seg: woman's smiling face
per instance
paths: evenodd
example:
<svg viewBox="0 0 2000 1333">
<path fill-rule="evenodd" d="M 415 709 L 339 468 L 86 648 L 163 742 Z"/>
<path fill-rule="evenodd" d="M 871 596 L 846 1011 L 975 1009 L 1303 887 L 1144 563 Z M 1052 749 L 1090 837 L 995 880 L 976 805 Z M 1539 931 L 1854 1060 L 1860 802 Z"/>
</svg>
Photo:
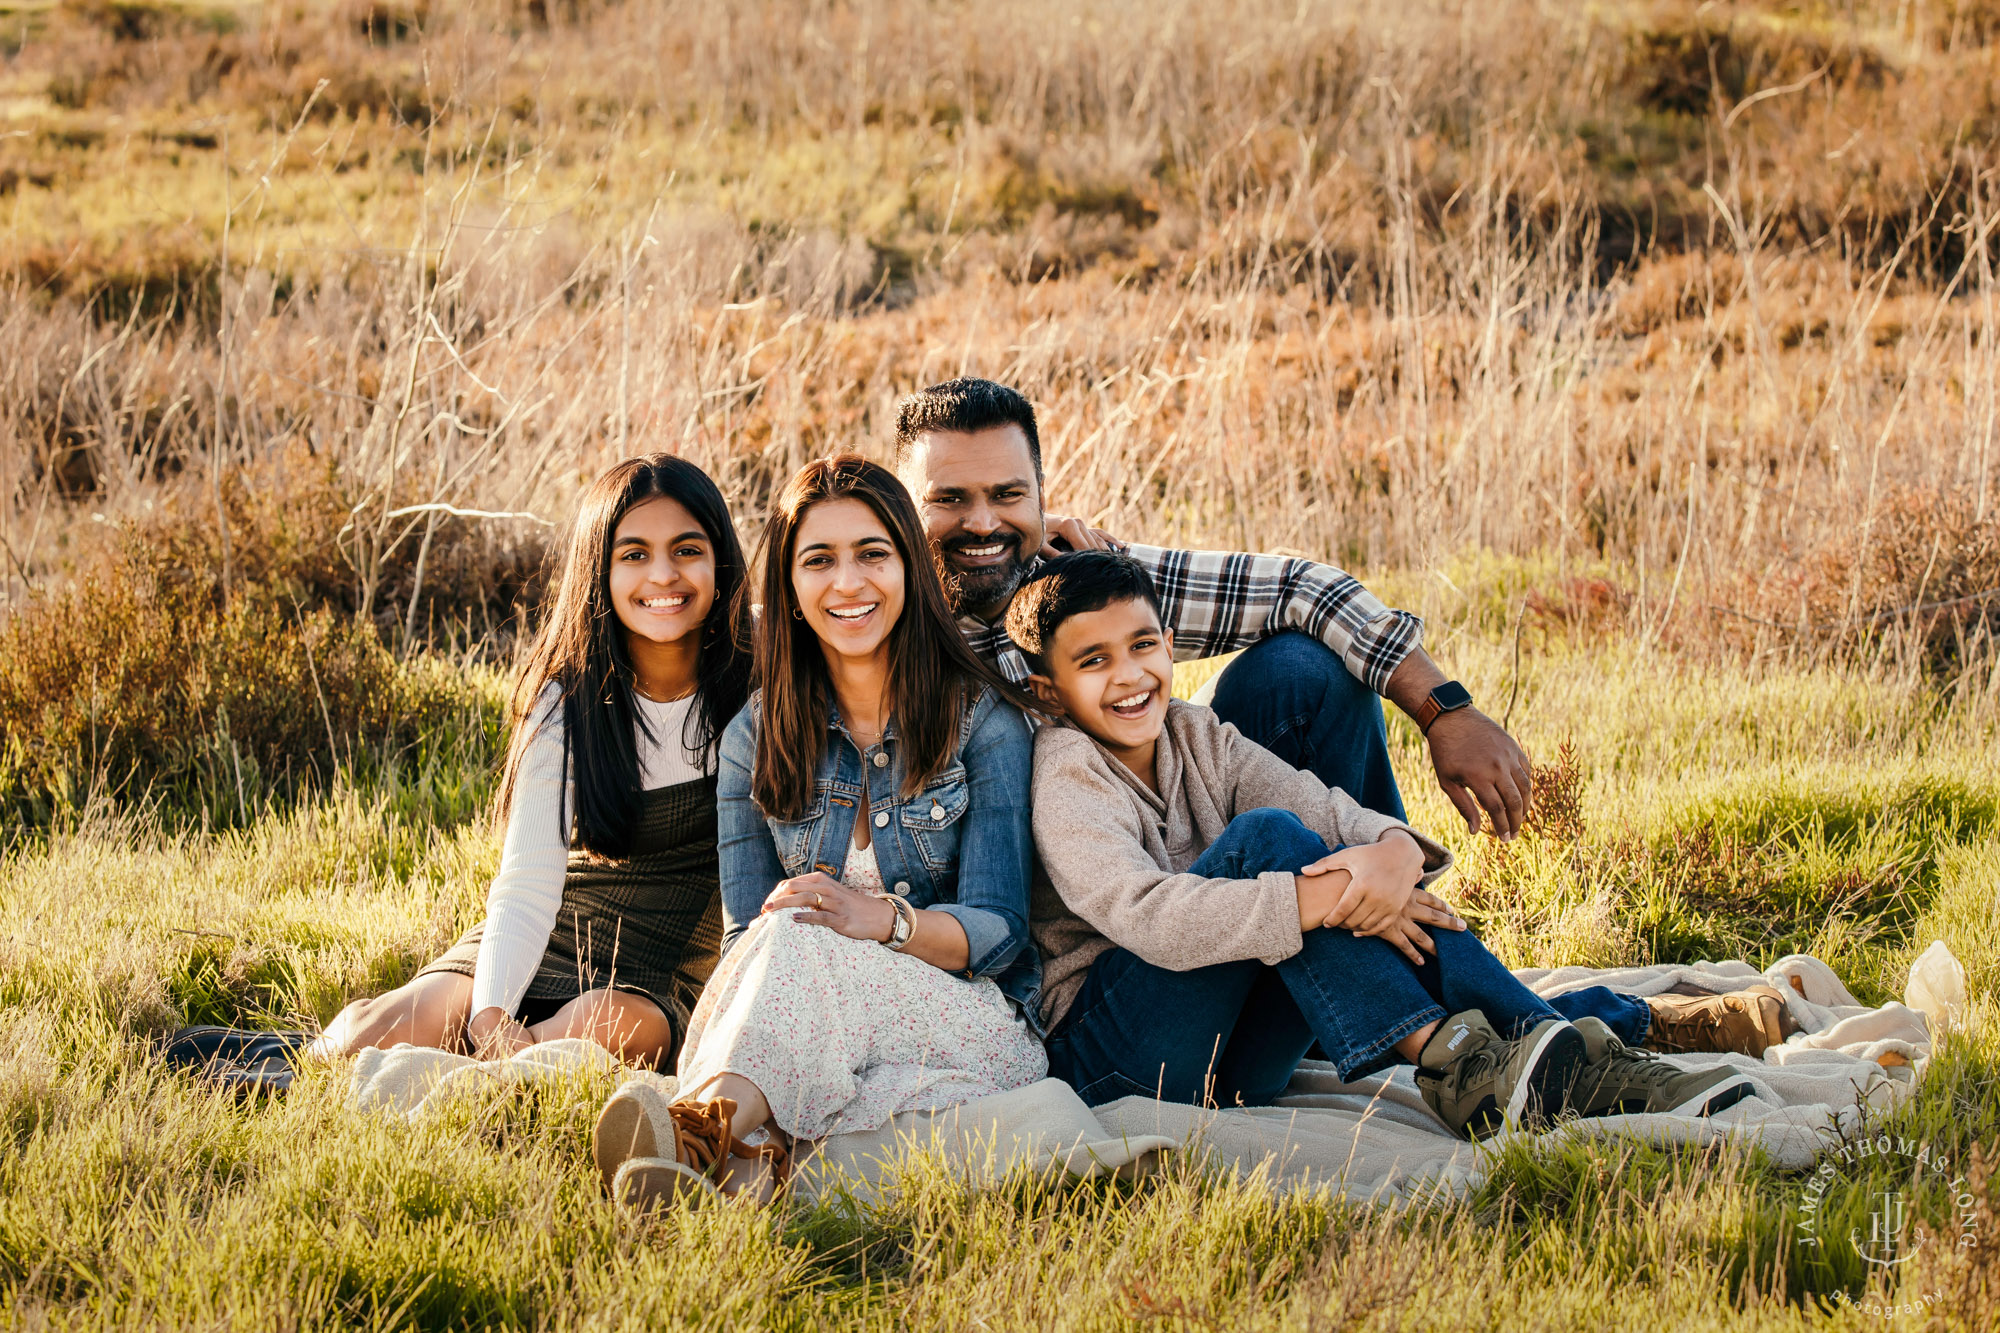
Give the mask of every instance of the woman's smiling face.
<svg viewBox="0 0 2000 1333">
<path fill-rule="evenodd" d="M 808 509 L 797 524 L 791 578 L 800 613 L 828 651 L 849 658 L 867 658 L 880 651 L 901 614 L 905 593 L 905 564 L 886 527 L 866 502 L 846 497 L 822 501 Z"/>
<path fill-rule="evenodd" d="M 611 602 L 618 620 L 631 635 L 657 643 L 667 643 L 700 631 L 715 600 L 716 578 L 714 543 L 688 509 L 669 497 L 656 496 L 632 507 L 622 516 L 613 532 L 608 583 Z"/>
</svg>

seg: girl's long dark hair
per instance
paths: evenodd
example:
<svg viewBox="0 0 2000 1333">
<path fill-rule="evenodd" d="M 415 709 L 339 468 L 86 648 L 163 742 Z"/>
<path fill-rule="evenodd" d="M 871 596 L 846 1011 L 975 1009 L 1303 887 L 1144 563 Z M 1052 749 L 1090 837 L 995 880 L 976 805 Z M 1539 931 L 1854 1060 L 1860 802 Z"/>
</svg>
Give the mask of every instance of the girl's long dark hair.
<svg viewBox="0 0 2000 1333">
<path fill-rule="evenodd" d="M 799 524 L 810 507 L 831 499 L 850 498 L 863 501 L 886 527 L 906 571 L 903 609 L 887 640 L 889 663 L 888 703 L 903 750 L 906 800 L 951 762 L 963 713 L 984 685 L 1021 707 L 1034 703 L 985 664 L 967 646 L 953 618 L 913 500 L 892 471 L 848 453 L 808 463 L 774 500 L 760 548 L 763 565 L 763 607 L 755 632 L 756 675 L 761 689 L 760 735 L 752 781 L 752 799 L 769 819 L 799 819 L 811 800 L 817 765 L 826 745 L 832 685 L 820 643 L 810 625 L 800 617 L 791 575 Z"/>
<path fill-rule="evenodd" d="M 553 607 L 529 648 L 510 703 L 513 738 L 502 783 L 499 807 L 503 821 L 509 811 L 540 695 L 551 682 L 559 687 L 566 756 L 575 786 L 574 845 L 603 858 L 626 856 L 640 811 L 640 781 L 634 725 L 644 726 L 634 698 L 635 672 L 609 590 L 612 540 L 619 522 L 636 505 L 659 496 L 681 504 L 703 528 L 712 544 L 715 567 L 715 600 L 702 625 L 695 700 L 680 742 L 692 753 L 708 759 L 747 695 L 750 663 L 734 625 L 746 570 L 743 554 L 722 495 L 703 469 L 674 455 L 659 453 L 623 461 L 602 474 L 585 494 L 570 537 Z"/>
</svg>

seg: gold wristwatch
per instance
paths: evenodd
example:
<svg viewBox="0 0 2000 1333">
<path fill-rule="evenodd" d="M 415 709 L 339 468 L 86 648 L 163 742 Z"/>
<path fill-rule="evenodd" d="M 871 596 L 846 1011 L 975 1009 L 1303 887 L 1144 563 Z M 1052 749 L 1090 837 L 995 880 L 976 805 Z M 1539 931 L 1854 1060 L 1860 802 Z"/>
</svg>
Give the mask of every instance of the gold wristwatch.
<svg viewBox="0 0 2000 1333">
<path fill-rule="evenodd" d="M 883 944 L 894 951 L 902 951 L 913 935 L 915 924 L 914 918 L 915 910 L 905 898 L 892 893 L 882 895 L 891 905 L 895 919 L 892 925 L 890 937 Z"/>
</svg>

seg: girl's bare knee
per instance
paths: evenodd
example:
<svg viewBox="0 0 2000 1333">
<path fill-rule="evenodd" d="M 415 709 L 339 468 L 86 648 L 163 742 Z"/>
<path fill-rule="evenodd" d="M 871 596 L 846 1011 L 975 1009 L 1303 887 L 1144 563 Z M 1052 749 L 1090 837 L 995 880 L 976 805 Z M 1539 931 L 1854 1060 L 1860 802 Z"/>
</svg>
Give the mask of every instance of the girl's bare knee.
<svg viewBox="0 0 2000 1333">
<path fill-rule="evenodd" d="M 311 1047 L 313 1054 L 323 1059 L 334 1058 L 350 1054 L 366 1045 L 362 1038 L 367 1026 L 369 1014 L 374 1001 L 373 997 L 365 997 L 351 1001 L 334 1016 Z"/>
<path fill-rule="evenodd" d="M 586 992 L 567 1002 L 549 1019 L 530 1025 L 530 1032 L 538 1042 L 568 1038 L 584 1037 L 596 1040 L 614 1013 L 607 1005 L 612 992 L 600 989 Z"/>
<path fill-rule="evenodd" d="M 633 1006 L 632 1023 L 619 1042 L 619 1053 L 625 1058 L 637 1063 L 656 1065 L 671 1055 L 674 1033 L 672 1022 L 651 1003 Z"/>
<path fill-rule="evenodd" d="M 657 1058 L 672 1041 L 672 1026 L 656 1004 L 646 997 L 607 989 L 588 992 L 567 1008 L 560 1032 L 536 1033 L 540 1040 L 555 1036 L 584 1036 L 624 1058 L 641 1061 Z"/>
<path fill-rule="evenodd" d="M 457 1042 L 469 1016 L 470 980 L 453 974 L 430 974 L 378 996 L 359 999 L 349 1004 L 329 1027 L 349 1052 L 399 1043 L 450 1048 Z"/>
</svg>

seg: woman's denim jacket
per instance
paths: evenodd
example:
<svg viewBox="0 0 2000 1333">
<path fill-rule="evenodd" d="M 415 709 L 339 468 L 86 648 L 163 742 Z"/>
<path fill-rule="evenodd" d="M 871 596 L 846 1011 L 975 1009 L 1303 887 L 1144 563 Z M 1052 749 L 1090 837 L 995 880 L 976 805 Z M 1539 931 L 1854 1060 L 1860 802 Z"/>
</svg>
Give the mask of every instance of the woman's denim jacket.
<svg viewBox="0 0 2000 1333">
<path fill-rule="evenodd" d="M 1039 1022 L 1040 960 L 1030 940 L 1027 923 L 1032 850 L 1030 817 L 1031 733 L 1023 714 L 988 688 L 966 711 L 950 763 L 907 802 L 901 796 L 905 767 L 892 718 L 877 745 L 859 753 L 835 706 L 829 708 L 828 736 L 816 770 L 811 801 L 797 821 L 767 820 L 750 798 L 762 700 L 755 694 L 726 730 L 720 751 L 717 796 L 724 953 L 758 916 L 763 903 L 780 880 L 817 870 L 839 880 L 852 842 L 863 768 L 867 764 L 871 839 L 884 884 L 916 907 L 948 913 L 960 922 L 970 947 L 966 978 L 991 976 L 1034 1026 Z"/>
</svg>

